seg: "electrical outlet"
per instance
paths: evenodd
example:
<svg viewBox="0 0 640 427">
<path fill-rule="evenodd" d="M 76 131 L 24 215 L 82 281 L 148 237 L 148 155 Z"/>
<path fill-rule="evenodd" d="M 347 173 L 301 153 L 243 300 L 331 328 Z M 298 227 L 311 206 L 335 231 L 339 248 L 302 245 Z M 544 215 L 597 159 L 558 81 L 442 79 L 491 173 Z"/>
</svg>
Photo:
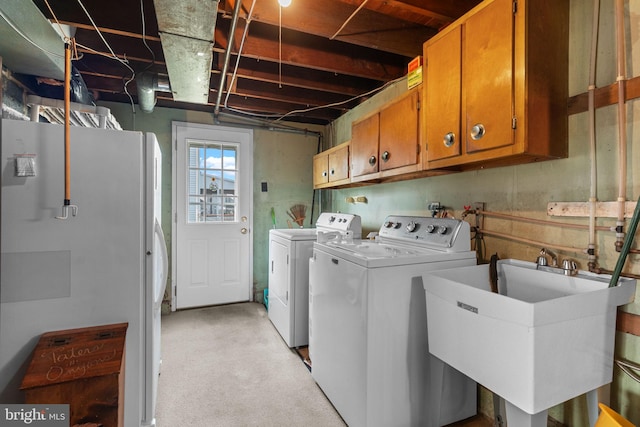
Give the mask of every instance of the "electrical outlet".
<svg viewBox="0 0 640 427">
<path fill-rule="evenodd" d="M 430 202 L 428 205 L 428 210 L 431 211 L 437 211 L 441 209 L 441 206 L 439 202 Z"/>
</svg>

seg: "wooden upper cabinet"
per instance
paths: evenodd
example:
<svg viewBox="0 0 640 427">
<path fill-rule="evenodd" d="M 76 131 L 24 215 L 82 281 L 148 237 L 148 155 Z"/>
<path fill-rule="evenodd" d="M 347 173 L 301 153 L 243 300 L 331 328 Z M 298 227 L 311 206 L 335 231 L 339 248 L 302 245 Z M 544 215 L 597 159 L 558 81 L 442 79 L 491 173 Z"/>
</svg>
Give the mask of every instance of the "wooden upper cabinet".
<svg viewBox="0 0 640 427">
<path fill-rule="evenodd" d="M 567 100 L 568 96 L 568 46 L 569 0 L 486 0 L 424 44 L 424 55 L 426 82 L 423 89 L 426 106 L 423 115 L 427 153 L 424 157 L 426 169 L 456 166 L 459 170 L 520 163 L 568 156 Z"/>
<path fill-rule="evenodd" d="M 415 89 L 384 106 L 375 113 L 352 124 L 351 153 L 351 178 L 358 180 L 358 177 L 377 178 L 371 174 L 382 173 L 382 177 L 411 172 L 421 168 L 419 153 L 420 145 L 420 117 L 419 113 L 420 99 L 420 93 L 419 89 Z"/>
<path fill-rule="evenodd" d="M 351 147 L 351 176 L 354 177 L 378 172 L 378 166 L 379 160 L 378 156 L 379 136 L 379 113 L 376 113 L 369 116 L 352 124 Z"/>
<path fill-rule="evenodd" d="M 314 188 L 323 188 L 341 185 L 349 183 L 349 141 L 331 148 L 318 154 L 313 157 L 313 184 Z"/>
<path fill-rule="evenodd" d="M 388 170 L 418 163 L 419 143 L 419 92 L 415 90 L 380 111 L 379 124 L 380 128 L 379 135 L 379 142 L 380 170 Z"/>
</svg>

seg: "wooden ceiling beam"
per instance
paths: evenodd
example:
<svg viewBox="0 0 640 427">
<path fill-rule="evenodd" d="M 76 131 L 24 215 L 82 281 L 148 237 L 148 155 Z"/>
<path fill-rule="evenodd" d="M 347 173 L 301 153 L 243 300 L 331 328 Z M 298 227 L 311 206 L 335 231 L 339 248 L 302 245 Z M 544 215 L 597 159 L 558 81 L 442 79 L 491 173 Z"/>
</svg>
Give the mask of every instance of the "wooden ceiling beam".
<svg viewBox="0 0 640 427">
<path fill-rule="evenodd" d="M 299 67 L 284 65 L 282 85 L 301 89 L 332 93 L 347 96 L 356 96 L 381 86 L 380 82 L 362 79 L 314 70 Z M 83 56 L 81 60 L 73 62 L 77 69 L 84 75 L 93 75 L 112 78 L 120 82 L 130 76 L 130 71 L 117 61 L 82 49 Z M 265 61 L 259 61 L 249 58 L 241 58 L 236 78 L 275 84 L 279 83 L 278 64 Z M 152 65 L 151 60 L 128 57 L 129 65 L 136 70 L 146 70 L 166 75 L 166 68 L 163 62 L 157 61 Z M 215 69 L 212 73 L 212 84 L 218 87 L 219 72 Z M 221 55 L 216 59 L 221 62 Z M 235 56 L 232 61 L 235 65 Z"/>
<path fill-rule="evenodd" d="M 356 48 L 351 45 L 337 41 L 330 41 L 319 37 L 290 30 L 282 29 L 282 44 L 279 43 L 277 29 L 258 22 L 250 24 L 250 36 L 245 41 L 242 52 L 242 56 L 263 60 L 298 66 L 335 73 L 382 81 L 387 81 L 405 75 L 407 59 L 399 56 L 382 52 L 360 48 Z M 216 27 L 216 43 L 226 49 L 228 32 L 225 28 L 224 22 Z M 238 28 L 235 33 L 233 52 L 237 53 L 242 36 L 242 29 Z"/>
<path fill-rule="evenodd" d="M 344 75 L 337 75 L 334 73 L 283 64 L 282 69 L 283 73 L 282 84 L 305 89 L 309 89 L 353 96 L 361 94 L 381 85 L 379 81 L 356 78 Z M 240 61 L 237 75 L 240 78 L 276 83 L 280 82 L 277 63 L 261 61 L 256 59 L 243 57 Z M 235 62 L 235 56 L 233 60 Z"/>
<path fill-rule="evenodd" d="M 453 1 L 431 0 L 368 0 L 365 6 L 366 9 L 378 12 L 382 14 L 422 25 L 431 26 L 435 28 L 440 28 L 447 25 L 455 20 L 481 2 L 483 0 L 459 0 Z M 343 3 L 351 5 L 352 8 L 358 7 L 362 2 L 362 0 L 337 0 Z"/>
<path fill-rule="evenodd" d="M 320 92 L 312 90 L 305 90 L 297 88 L 285 86 L 280 86 L 274 83 L 269 83 L 257 81 L 241 80 L 232 93 L 241 96 L 252 96 L 256 98 L 271 100 L 280 100 L 294 104 L 299 104 L 299 108 L 312 107 L 316 107 L 330 104 L 343 103 L 347 106 L 353 106 L 350 97 L 326 92 Z M 347 107 L 336 106 L 335 109 L 343 110 Z"/>
<path fill-rule="evenodd" d="M 228 106 L 232 108 L 245 110 L 247 112 L 257 113 L 259 115 L 263 112 L 281 116 L 301 109 L 295 104 L 289 104 L 285 102 L 263 100 L 254 98 L 249 100 L 241 96 L 232 95 L 229 100 Z M 304 113 L 301 112 L 290 114 L 290 117 L 300 116 L 311 117 L 331 121 L 338 117 L 341 113 L 328 108 L 312 110 Z"/>
<path fill-rule="evenodd" d="M 344 42 L 397 54 L 411 58 L 421 53 L 422 43 L 436 34 L 438 28 L 430 28 L 410 21 L 399 19 L 370 10 L 362 9 L 336 39 Z M 273 1 L 257 1 L 255 5 L 252 20 L 277 27 L 281 24 L 282 28 L 312 34 L 319 37 L 327 39 L 331 38 L 355 10 L 352 6 L 339 0 L 294 0 L 291 6 L 281 9 L 275 0 Z"/>
</svg>

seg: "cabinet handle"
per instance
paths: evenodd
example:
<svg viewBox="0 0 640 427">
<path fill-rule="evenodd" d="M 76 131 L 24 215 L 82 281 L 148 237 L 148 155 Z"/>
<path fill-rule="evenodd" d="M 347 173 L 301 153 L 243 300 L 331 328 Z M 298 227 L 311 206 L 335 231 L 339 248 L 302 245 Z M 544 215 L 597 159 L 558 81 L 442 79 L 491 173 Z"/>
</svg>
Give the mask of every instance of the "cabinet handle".
<svg viewBox="0 0 640 427">
<path fill-rule="evenodd" d="M 390 157 L 390 153 L 388 151 L 384 151 L 381 157 L 384 162 L 386 162 L 388 161 Z"/>
<path fill-rule="evenodd" d="M 443 143 L 445 147 L 450 147 L 454 145 L 455 143 L 455 134 L 452 132 L 450 132 L 446 134 L 443 139 Z"/>
<path fill-rule="evenodd" d="M 486 132 L 485 127 L 481 124 L 476 124 L 471 128 L 470 135 L 473 140 L 478 140 L 482 138 L 485 134 Z"/>
<path fill-rule="evenodd" d="M 323 171 L 322 174 L 323 177 L 326 177 L 328 175 L 327 172 L 328 171 Z"/>
<path fill-rule="evenodd" d="M 368 162 L 370 166 L 374 166 L 376 164 L 377 160 L 375 156 L 371 156 L 368 161 Z"/>
<path fill-rule="evenodd" d="M 335 174 L 335 169 L 331 169 L 330 174 L 333 175 Z"/>
</svg>

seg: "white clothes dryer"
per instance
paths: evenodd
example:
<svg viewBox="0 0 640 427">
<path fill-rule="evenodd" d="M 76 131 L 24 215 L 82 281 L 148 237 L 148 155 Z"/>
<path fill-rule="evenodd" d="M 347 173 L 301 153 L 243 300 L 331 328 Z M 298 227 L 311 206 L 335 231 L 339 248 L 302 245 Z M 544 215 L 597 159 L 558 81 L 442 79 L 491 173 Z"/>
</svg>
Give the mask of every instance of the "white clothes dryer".
<svg viewBox="0 0 640 427">
<path fill-rule="evenodd" d="M 271 229 L 269 233 L 269 266 L 268 287 L 269 291 L 268 310 L 267 315 L 289 348 L 308 346 L 308 276 L 309 259 L 312 255 L 313 245 L 317 237 L 317 231 L 327 232 L 350 231 L 359 238 L 361 234 L 360 217 L 356 215 L 337 213 L 321 213 L 316 223 L 316 228 Z"/>
<path fill-rule="evenodd" d="M 359 240 L 333 240 L 323 243 L 315 242 L 310 265 L 310 353 L 312 376 L 349 426 L 441 426 L 475 415 L 477 410 L 477 387 L 475 382 L 431 356 L 428 351 L 426 306 L 421 275 L 424 271 L 448 269 L 476 264 L 476 253 L 470 250 L 469 224 L 461 220 L 420 217 L 389 216 L 382 225 L 375 241 Z"/>
</svg>

